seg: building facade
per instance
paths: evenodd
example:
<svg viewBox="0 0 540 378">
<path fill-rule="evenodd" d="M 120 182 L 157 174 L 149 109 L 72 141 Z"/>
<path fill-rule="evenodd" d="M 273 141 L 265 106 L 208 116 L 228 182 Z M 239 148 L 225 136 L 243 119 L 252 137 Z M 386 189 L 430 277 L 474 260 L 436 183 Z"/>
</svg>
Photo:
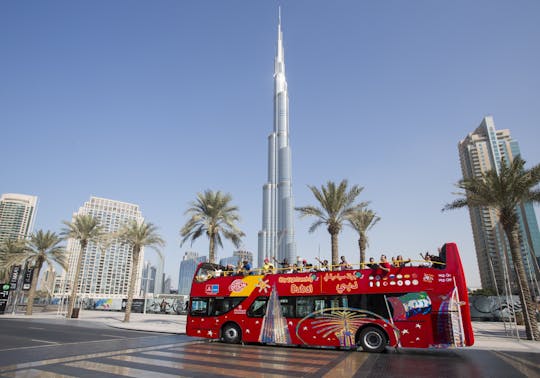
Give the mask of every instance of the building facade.
<svg viewBox="0 0 540 378">
<path fill-rule="evenodd" d="M 469 208 L 469 211 L 481 281 L 483 288 L 502 293 L 507 289 L 514 292 L 517 287 L 513 278 L 512 259 L 504 233 L 498 221 L 497 213 L 491 208 Z M 492 116 L 484 118 L 476 130 L 468 134 L 458 145 L 463 178 L 479 178 L 484 173 L 494 169 L 499 171 L 502 164 L 512 162 L 514 158 L 520 154 L 518 142 L 512 138 L 509 129 L 496 130 Z M 521 239 L 521 250 L 525 267 L 532 289 L 537 288 L 535 283 L 536 277 L 533 255 L 540 261 L 540 234 L 534 209 L 532 203 L 522 203 L 517 209 Z"/>
<path fill-rule="evenodd" d="M 220 260 L 219 264 L 226 267 L 228 265 L 232 265 L 236 267 L 238 266 L 239 262 L 247 260 L 248 261 L 252 264 L 253 264 L 253 253 L 249 251 L 243 250 L 233 251 L 233 256 L 227 257 L 220 259 Z"/>
<path fill-rule="evenodd" d="M 79 296 L 83 298 L 127 298 L 130 277 L 133 270 L 137 276 L 135 287 L 139 288 L 141 284 L 141 272 L 144 259 L 144 251 L 142 249 L 138 267 L 132 267 L 131 247 L 112 238 L 107 243 L 89 242 L 86 251 L 83 256 L 78 289 Z M 91 215 L 97 218 L 103 227 L 105 232 L 110 234 L 118 231 L 120 227 L 128 221 L 135 220 L 140 222 L 144 220 L 138 205 L 108 199 L 92 197 L 73 215 Z M 68 267 L 67 271 L 62 278 L 64 282 L 61 286 L 64 293 L 70 293 L 75 273 L 77 259 L 81 250 L 79 242 L 70 238 L 67 243 L 67 250 L 69 254 Z M 136 296 L 139 290 L 134 290 Z"/>
<path fill-rule="evenodd" d="M 157 267 L 152 265 L 149 261 L 146 261 L 143 266 L 141 277 L 141 287 L 140 289 L 141 293 L 148 293 L 159 294 L 162 292 L 162 288 L 158 288 L 157 273 Z"/>
<path fill-rule="evenodd" d="M 287 83 L 285 72 L 283 37 L 281 27 L 281 15 L 279 15 L 277 49 L 274 64 L 274 101 L 273 130 L 268 139 L 268 162 L 267 181 L 263 187 L 262 229 L 258 234 L 258 264 L 262 265 L 264 258 L 277 259 L 281 261 L 285 258 L 289 261 L 296 261 L 296 249 L 293 218 L 294 205 L 292 191 L 292 176 L 291 151 L 289 143 L 289 101 Z"/>
<path fill-rule="evenodd" d="M 182 260 L 180 264 L 179 272 L 178 293 L 180 295 L 190 295 L 191 286 L 196 269 L 196 268 L 200 262 L 207 262 L 207 257 L 205 256 L 199 257 L 197 252 L 190 251 L 185 253 Z"/>
<path fill-rule="evenodd" d="M 21 194 L 7 193 L 0 196 L 0 243 L 12 239 L 23 239 L 27 237 L 33 232 L 37 203 L 37 197 L 35 196 Z"/>
</svg>

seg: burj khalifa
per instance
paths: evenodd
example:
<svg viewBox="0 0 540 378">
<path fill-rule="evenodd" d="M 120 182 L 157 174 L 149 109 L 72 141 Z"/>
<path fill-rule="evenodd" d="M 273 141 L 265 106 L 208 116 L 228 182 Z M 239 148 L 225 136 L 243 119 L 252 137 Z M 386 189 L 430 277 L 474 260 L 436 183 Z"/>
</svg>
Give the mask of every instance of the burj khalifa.
<svg viewBox="0 0 540 378">
<path fill-rule="evenodd" d="M 258 260 L 260 265 L 266 257 L 271 260 L 275 258 L 282 262 L 285 258 L 292 264 L 296 259 L 296 247 L 294 237 L 293 214 L 294 206 L 292 194 L 291 163 L 291 152 L 289 142 L 289 102 L 285 70 L 283 40 L 281 25 L 281 12 L 279 12 L 277 49 L 274 66 L 274 103 L 273 130 L 268 139 L 268 179 L 263 188 L 263 202 L 262 229 L 258 235 Z"/>
</svg>

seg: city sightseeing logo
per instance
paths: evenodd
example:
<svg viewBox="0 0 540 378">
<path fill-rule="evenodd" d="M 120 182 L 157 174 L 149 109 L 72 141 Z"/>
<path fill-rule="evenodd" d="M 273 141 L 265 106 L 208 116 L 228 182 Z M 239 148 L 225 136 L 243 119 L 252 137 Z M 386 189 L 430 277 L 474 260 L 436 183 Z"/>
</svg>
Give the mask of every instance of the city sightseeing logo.
<svg viewBox="0 0 540 378">
<path fill-rule="evenodd" d="M 228 289 L 229 289 L 229 291 L 237 293 L 242 291 L 248 284 L 241 279 L 235 279 L 230 285 Z"/>
</svg>

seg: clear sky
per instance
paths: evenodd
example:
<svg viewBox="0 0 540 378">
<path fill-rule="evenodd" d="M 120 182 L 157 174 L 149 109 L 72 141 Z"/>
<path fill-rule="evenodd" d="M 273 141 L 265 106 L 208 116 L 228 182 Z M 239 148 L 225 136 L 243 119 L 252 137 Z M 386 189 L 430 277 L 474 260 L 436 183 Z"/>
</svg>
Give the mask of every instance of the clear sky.
<svg viewBox="0 0 540 378">
<path fill-rule="evenodd" d="M 484 116 L 493 115 L 497 129 L 510 129 L 529 165 L 540 163 L 540 2 L 536 1 L 306 1 L 6 1 L 0 2 L 0 193 L 25 193 L 40 197 L 35 229 L 58 230 L 91 195 L 139 204 L 146 220 L 157 225 L 165 240 L 166 272 L 177 286 L 180 258 L 187 249 L 207 254 L 207 238 L 181 248 L 179 230 L 187 219 L 184 212 L 197 193 L 209 189 L 229 192 L 240 209 L 245 249 L 256 252 L 262 212 L 262 186 L 266 180 L 267 138 L 272 129 L 272 75 L 277 33 L 277 7 L 281 3 L 286 67 L 290 100 L 290 136 L 295 206 L 316 204 L 307 186 L 346 179 L 365 188 L 360 197 L 383 218 L 370 233 L 369 256 L 401 254 L 415 258 L 419 252 L 432 251 L 448 240 L 459 243 L 470 287 L 480 285 L 468 210 L 440 213 L 444 204 L 453 200 L 454 183 L 461 179 L 457 143 L 478 126 Z M 296 220 L 295 227 L 298 254 L 313 261 L 315 256 L 330 258 L 330 237 L 324 227 L 309 235 L 310 220 Z M 357 238 L 349 228 L 340 235 L 340 252 L 351 261 L 358 260 Z M 230 256 L 234 247 L 226 242 L 217 257 Z"/>
</svg>

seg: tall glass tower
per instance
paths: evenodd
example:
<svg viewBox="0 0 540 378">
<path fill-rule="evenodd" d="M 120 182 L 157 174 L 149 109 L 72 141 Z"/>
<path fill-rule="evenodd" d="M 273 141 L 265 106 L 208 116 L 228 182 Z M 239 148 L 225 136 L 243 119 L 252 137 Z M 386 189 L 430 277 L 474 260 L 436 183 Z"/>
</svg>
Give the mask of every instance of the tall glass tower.
<svg viewBox="0 0 540 378">
<path fill-rule="evenodd" d="M 28 195 L 8 193 L 9 194 L 3 194 L 0 198 L 0 243 L 9 239 L 23 239 L 30 235 L 33 230 L 37 201 L 37 197 Z"/>
<path fill-rule="evenodd" d="M 294 237 L 293 212 L 294 208 L 292 192 L 291 165 L 291 152 L 289 142 L 289 102 L 285 70 L 283 40 L 281 25 L 281 11 L 279 14 L 277 48 L 274 67 L 274 103 L 273 130 L 268 139 L 268 179 L 263 188 L 263 202 L 262 229 L 258 235 L 258 264 L 262 264 L 264 258 L 277 259 L 281 261 L 285 258 L 291 263 L 296 260 L 296 249 Z"/>
<path fill-rule="evenodd" d="M 497 288 L 501 293 L 505 287 L 505 272 L 511 272 L 511 256 L 504 232 L 498 221 L 497 213 L 491 208 L 469 208 L 470 216 L 482 287 L 493 291 Z M 503 161 L 510 162 L 520 154 L 518 142 L 511 137 L 509 130 L 496 130 L 492 116 L 484 117 L 478 128 L 458 144 L 463 178 L 481 177 L 483 173 L 494 169 L 499 171 Z M 521 241 L 521 251 L 526 272 L 532 288 L 536 288 L 534 260 L 532 256 L 536 256 L 536 261 L 540 261 L 540 234 L 534 209 L 532 203 L 522 203 L 517 209 Z M 510 286 L 515 289 L 515 282 L 510 278 Z"/>
</svg>

